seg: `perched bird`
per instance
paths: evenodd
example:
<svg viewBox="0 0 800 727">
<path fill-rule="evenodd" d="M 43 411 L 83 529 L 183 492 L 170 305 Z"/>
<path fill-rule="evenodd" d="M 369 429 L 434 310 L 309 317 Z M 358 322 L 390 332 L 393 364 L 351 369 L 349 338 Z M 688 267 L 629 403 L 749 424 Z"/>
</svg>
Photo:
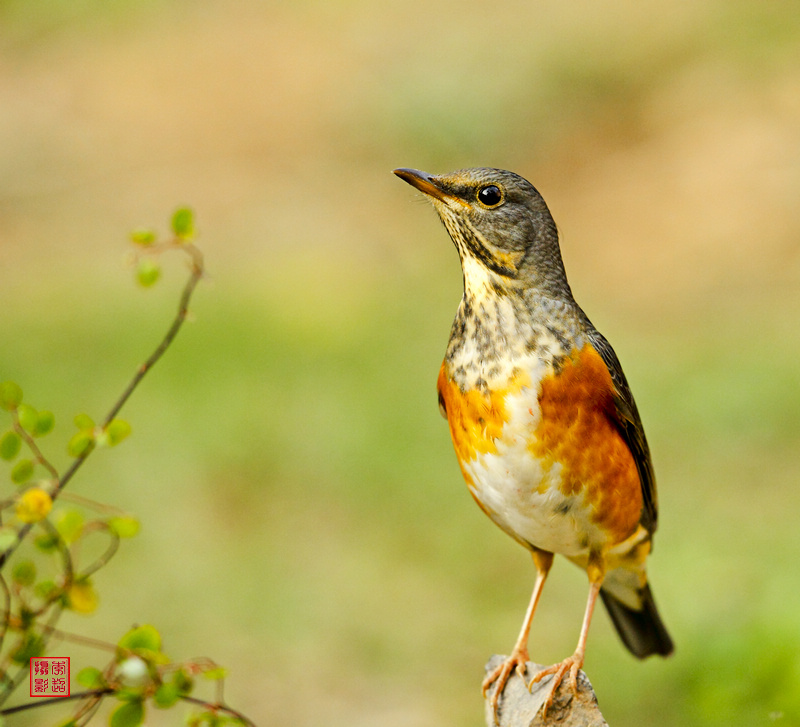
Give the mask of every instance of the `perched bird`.
<svg viewBox="0 0 800 727">
<path fill-rule="evenodd" d="M 522 629 L 509 657 L 483 681 L 483 693 L 496 683 L 491 702 L 497 720 L 499 698 L 513 670 L 524 676 L 531 622 L 555 553 L 562 555 L 585 570 L 591 586 L 577 648 L 571 656 L 533 675 L 528 688 L 549 674 L 555 675 L 543 710 L 547 711 L 565 674 L 577 691 L 577 674 L 584 661 L 587 636 L 597 597 L 602 599 L 625 646 L 637 657 L 671 654 L 674 646 L 659 616 L 647 580 L 645 567 L 657 521 L 657 498 L 650 453 L 635 402 L 614 350 L 575 302 L 563 267 L 556 226 L 541 195 L 527 180 L 511 172 L 490 168 L 475 168 L 436 176 L 412 169 L 396 169 L 394 173 L 430 198 L 458 251 L 462 267 L 464 290 L 438 379 L 439 406 L 449 425 L 457 458 L 469 490 L 481 509 L 505 532 L 532 552 L 537 575 Z"/>
</svg>

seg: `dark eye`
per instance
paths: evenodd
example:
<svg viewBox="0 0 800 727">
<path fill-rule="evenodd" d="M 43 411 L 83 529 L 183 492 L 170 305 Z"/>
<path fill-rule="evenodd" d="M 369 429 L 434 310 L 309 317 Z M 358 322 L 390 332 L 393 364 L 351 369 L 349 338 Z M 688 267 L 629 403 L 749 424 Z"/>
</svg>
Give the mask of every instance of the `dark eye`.
<svg viewBox="0 0 800 727">
<path fill-rule="evenodd" d="M 498 205 L 502 200 L 502 194 L 500 188 L 495 185 L 488 185 L 479 189 L 477 196 L 480 203 L 487 207 L 493 207 Z"/>
</svg>

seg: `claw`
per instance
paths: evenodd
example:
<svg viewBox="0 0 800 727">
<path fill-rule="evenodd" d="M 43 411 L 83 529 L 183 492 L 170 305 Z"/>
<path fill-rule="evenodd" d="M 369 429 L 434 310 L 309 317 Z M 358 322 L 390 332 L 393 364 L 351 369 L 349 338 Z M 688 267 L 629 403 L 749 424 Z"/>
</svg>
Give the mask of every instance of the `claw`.
<svg viewBox="0 0 800 727">
<path fill-rule="evenodd" d="M 485 699 L 489 687 L 497 681 L 497 684 L 490 700 L 495 725 L 499 726 L 498 707 L 500 697 L 513 671 L 517 673 L 524 681 L 526 666 L 529 656 L 527 646 L 531 622 L 549 570 L 553 559 L 553 554 L 533 548 L 533 557 L 537 571 L 537 575 L 532 594 L 519 636 L 510 656 L 487 676 L 482 683 L 482 692 Z"/>
<path fill-rule="evenodd" d="M 499 725 L 498 707 L 500 697 L 514 670 L 524 680 L 526 669 L 526 663 L 529 657 L 527 651 L 515 649 L 509 657 L 495 668 L 482 682 L 482 692 L 484 699 L 492 684 L 497 683 L 490 700 L 490 704 L 494 718 L 495 725 Z"/>
<path fill-rule="evenodd" d="M 570 677 L 570 686 L 574 694 L 578 693 L 577 675 L 583 663 L 583 654 L 576 650 L 576 653 L 559 663 L 546 668 L 535 674 L 527 686 L 530 692 L 534 684 L 538 683 L 545 677 L 552 674 L 553 676 L 552 682 L 548 696 L 542 706 L 542 717 L 545 718 L 549 709 L 553 703 L 556 692 L 563 679 L 566 672 L 569 671 Z"/>
</svg>

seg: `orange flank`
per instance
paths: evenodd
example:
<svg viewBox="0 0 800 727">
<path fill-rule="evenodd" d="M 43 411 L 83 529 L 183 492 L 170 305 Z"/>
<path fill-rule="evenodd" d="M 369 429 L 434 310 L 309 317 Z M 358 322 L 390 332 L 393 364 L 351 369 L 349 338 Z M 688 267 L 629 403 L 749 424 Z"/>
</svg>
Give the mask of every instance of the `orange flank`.
<svg viewBox="0 0 800 727">
<path fill-rule="evenodd" d="M 612 544 L 621 542 L 634 533 L 638 525 L 643 505 L 639 475 L 634 458 L 615 424 L 614 386 L 606 365 L 595 349 L 587 344 L 565 361 L 559 372 L 542 380 L 539 399 L 541 418 L 529 448 L 547 470 L 557 461 L 562 467 L 561 491 L 567 496 L 582 491 L 593 506 L 595 523 L 609 533 Z"/>
<path fill-rule="evenodd" d="M 486 394 L 474 388 L 463 393 L 457 384 L 446 376 L 444 362 L 439 374 L 437 385 L 440 399 L 444 407 L 457 457 L 460 463 L 466 463 L 476 458 L 479 453 L 492 453 L 497 451 L 495 441 L 500 435 L 504 425 L 508 420 L 506 397 L 517 393 L 524 387 L 530 385 L 530 377 L 520 370 L 504 388 L 496 389 Z M 471 483 L 471 478 L 465 473 L 466 480 Z"/>
<path fill-rule="evenodd" d="M 529 661 L 528 643 L 531 625 L 554 554 L 559 554 L 585 569 L 591 584 L 577 647 L 572 655 L 524 680 L 529 689 L 543 683 L 542 723 L 561 683 L 567 681 L 576 695 L 593 611 L 601 597 L 626 647 L 637 657 L 671 654 L 674 646 L 659 616 L 646 579 L 645 565 L 657 519 L 657 500 L 649 450 L 635 403 L 613 350 L 591 324 L 573 298 L 561 257 L 556 226 L 542 197 L 528 181 L 503 169 L 475 168 L 438 176 L 411 169 L 397 169 L 394 173 L 429 197 L 452 239 L 461 261 L 464 290 L 437 383 L 440 407 L 448 422 L 457 459 L 471 495 L 495 524 L 533 553 L 537 576 L 519 636 L 511 652 L 484 679 L 482 687 L 496 726 L 510 718 L 499 710 L 505 686 L 516 673 L 523 678 Z"/>
</svg>

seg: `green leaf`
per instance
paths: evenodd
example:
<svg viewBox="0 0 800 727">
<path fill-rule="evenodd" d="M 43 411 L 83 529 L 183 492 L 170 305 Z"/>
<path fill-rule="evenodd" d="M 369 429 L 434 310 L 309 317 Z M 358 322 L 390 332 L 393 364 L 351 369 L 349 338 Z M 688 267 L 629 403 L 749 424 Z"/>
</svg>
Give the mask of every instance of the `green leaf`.
<svg viewBox="0 0 800 727">
<path fill-rule="evenodd" d="M 34 463 L 29 459 L 22 459 L 17 462 L 12 469 L 10 475 L 13 482 L 18 485 L 23 484 L 32 478 L 34 471 Z"/>
<path fill-rule="evenodd" d="M 51 411 L 43 410 L 37 413 L 38 415 L 36 422 L 31 432 L 34 437 L 47 435 L 53 428 L 55 423 L 54 415 Z"/>
<path fill-rule="evenodd" d="M 130 234 L 130 238 L 133 243 L 142 246 L 148 246 L 153 244 L 156 240 L 156 234 L 152 229 L 141 228 L 132 231 Z"/>
<path fill-rule="evenodd" d="M 21 447 L 21 437 L 14 431 L 7 431 L 0 440 L 0 458 L 7 461 L 13 460 L 19 452 Z"/>
<path fill-rule="evenodd" d="M 110 727 L 137 727 L 143 722 L 144 716 L 144 706 L 142 698 L 122 703 L 111 715 L 109 722 Z"/>
<path fill-rule="evenodd" d="M 21 641 L 11 655 L 11 659 L 16 663 L 26 665 L 30 662 L 30 659 L 40 656 L 44 653 L 45 645 L 43 639 L 39 635 L 32 632 L 26 632 Z"/>
<path fill-rule="evenodd" d="M 213 711 L 213 707 L 209 706 L 206 711 L 199 712 L 192 715 L 188 718 L 187 723 L 188 727 L 222 727 L 229 724 L 234 725 L 244 724 L 239 720 L 234 720 L 217 712 Z"/>
<path fill-rule="evenodd" d="M 37 596 L 44 601 L 49 602 L 53 600 L 61 593 L 61 589 L 51 580 L 45 580 L 40 582 L 35 586 L 34 591 Z"/>
<path fill-rule="evenodd" d="M 16 543 L 18 537 L 18 533 L 14 528 L 7 526 L 2 526 L 0 529 L 0 552 L 3 552 Z"/>
<path fill-rule="evenodd" d="M 137 701 L 143 699 L 144 695 L 144 690 L 141 688 L 136 688 L 124 686 L 119 686 L 115 685 L 114 697 L 120 701 L 125 702 Z"/>
<path fill-rule="evenodd" d="M 38 413 L 36 409 L 30 405 L 22 403 L 17 408 L 17 414 L 21 427 L 30 433 L 31 433 L 35 430 L 38 420 Z"/>
<path fill-rule="evenodd" d="M 191 676 L 184 669 L 180 669 L 174 673 L 172 681 L 181 696 L 189 694 L 192 690 L 194 686 L 194 681 Z"/>
<path fill-rule="evenodd" d="M 30 629 L 35 621 L 36 613 L 28 608 L 28 607 L 24 605 L 20 607 L 19 616 L 19 630 L 24 632 Z"/>
<path fill-rule="evenodd" d="M 222 667 L 214 667 L 203 672 L 203 677 L 210 680 L 220 680 L 224 679 L 227 675 L 227 670 Z"/>
<path fill-rule="evenodd" d="M 55 525 L 57 531 L 64 541 L 69 544 L 78 540 L 82 534 L 84 522 L 84 517 L 82 513 L 75 509 L 70 509 L 59 512 Z"/>
<path fill-rule="evenodd" d="M 0 384 L 0 407 L 10 411 L 16 409 L 22 401 L 23 394 L 22 390 L 15 382 L 9 381 L 5 381 Z"/>
<path fill-rule="evenodd" d="M 67 447 L 68 455 L 78 458 L 87 456 L 94 445 L 95 441 L 92 431 L 82 430 L 74 435 L 69 441 Z"/>
<path fill-rule="evenodd" d="M 66 594 L 66 604 L 69 609 L 78 613 L 85 614 L 93 613 L 97 609 L 99 602 L 99 597 L 91 581 L 88 577 L 80 577 L 73 582 Z"/>
<path fill-rule="evenodd" d="M 146 288 L 151 287 L 159 280 L 161 272 L 160 267 L 152 260 L 148 258 L 144 258 L 139 261 L 136 275 L 137 281 L 141 286 Z"/>
<path fill-rule="evenodd" d="M 74 423 L 78 429 L 83 430 L 93 430 L 95 426 L 95 422 L 89 415 L 84 413 L 80 413 L 74 417 Z"/>
<path fill-rule="evenodd" d="M 157 629 L 151 625 L 145 624 L 134 628 L 124 635 L 117 645 L 121 648 L 133 651 L 142 650 L 159 653 L 161 650 L 161 637 Z"/>
<path fill-rule="evenodd" d="M 109 529 L 119 538 L 128 538 L 133 537 L 138 534 L 140 528 L 140 524 L 138 520 L 129 516 L 121 516 L 117 517 L 112 517 L 108 522 Z"/>
<path fill-rule="evenodd" d="M 188 240 L 192 238 L 195 232 L 194 225 L 194 215 L 192 210 L 187 207 L 183 207 L 176 210 L 172 216 L 171 225 L 173 233 L 182 240 Z"/>
<path fill-rule="evenodd" d="M 113 419 L 105 428 L 105 432 L 108 445 L 113 447 L 121 442 L 131 434 L 131 426 L 127 421 L 120 419 Z"/>
<path fill-rule="evenodd" d="M 88 689 L 97 689 L 105 687 L 105 681 L 102 672 L 98 669 L 94 667 L 86 667 L 76 674 L 76 678 L 77 682 Z"/>
<path fill-rule="evenodd" d="M 163 709 L 173 706 L 180 698 L 181 694 L 177 686 L 173 683 L 162 683 L 156 690 L 153 696 L 153 701 L 156 706 Z"/>
<path fill-rule="evenodd" d="M 36 576 L 36 566 L 31 560 L 24 560 L 16 563 L 12 570 L 12 580 L 17 584 L 21 586 L 30 586 L 35 582 Z"/>
<path fill-rule="evenodd" d="M 49 533 L 44 533 L 34 538 L 34 544 L 41 552 L 48 553 L 52 552 L 57 549 L 60 540 L 57 534 Z"/>
</svg>

